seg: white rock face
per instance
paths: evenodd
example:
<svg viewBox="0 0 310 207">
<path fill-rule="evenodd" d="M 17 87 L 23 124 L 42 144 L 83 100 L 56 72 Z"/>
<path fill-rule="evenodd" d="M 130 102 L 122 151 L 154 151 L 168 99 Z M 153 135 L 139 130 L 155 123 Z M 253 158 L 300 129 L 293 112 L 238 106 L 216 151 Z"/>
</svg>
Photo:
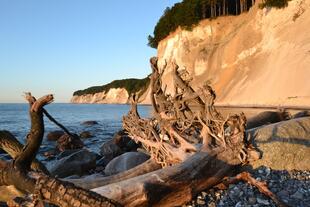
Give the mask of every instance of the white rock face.
<svg viewBox="0 0 310 207">
<path fill-rule="evenodd" d="M 92 103 L 115 104 L 124 104 L 128 103 L 128 100 L 129 96 L 127 90 L 123 88 L 111 88 L 107 93 L 103 92 L 100 93 L 90 94 L 79 96 L 73 96 L 71 100 L 71 103 Z"/>
<path fill-rule="evenodd" d="M 310 105 L 310 15 L 310 0 L 295 0 L 289 2 L 288 8 L 280 9 L 258 9 L 258 3 L 247 12 L 237 16 L 231 16 L 219 17 L 211 21 L 206 19 L 190 31 L 179 29 L 160 42 L 158 47 L 159 69 L 164 71 L 162 83 L 167 85 L 167 93 L 173 93 L 172 63 L 176 62 L 181 69 L 186 69 L 193 78 L 192 86 L 197 89 L 207 82 L 211 83 L 217 94 L 216 104 L 230 106 L 298 106 L 302 107 Z M 101 93 L 72 98 L 72 102 L 77 103 L 128 103 L 128 94 L 122 89 L 111 89 L 107 94 Z M 139 102 L 145 104 L 151 104 L 149 88 L 140 98 Z M 162 68 L 167 60 L 167 68 Z"/>
<path fill-rule="evenodd" d="M 168 64 L 164 70 L 163 83 L 168 86 L 168 92 L 173 93 L 173 80 L 171 74 L 172 69 L 171 63 L 176 62 L 181 69 L 186 69 L 193 77 L 192 86 L 197 88 L 210 81 L 217 94 L 217 105 L 267 106 L 310 106 L 310 100 L 310 14 L 310 0 L 295 0 L 289 2 L 289 6 L 283 9 L 259 9 L 257 4 L 249 12 L 238 16 L 219 17 L 214 20 L 204 20 L 191 31 L 178 30 L 159 43 L 158 54 L 160 68 L 162 71 L 165 60 Z"/>
</svg>

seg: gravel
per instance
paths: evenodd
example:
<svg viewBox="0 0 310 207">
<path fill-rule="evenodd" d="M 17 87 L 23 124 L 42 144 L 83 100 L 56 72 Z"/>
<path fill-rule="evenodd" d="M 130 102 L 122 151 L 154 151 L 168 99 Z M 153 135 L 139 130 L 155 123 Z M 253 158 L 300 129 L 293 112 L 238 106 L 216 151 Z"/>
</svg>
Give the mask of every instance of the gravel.
<svg viewBox="0 0 310 207">
<path fill-rule="evenodd" d="M 270 190 L 278 196 L 283 202 L 292 207 L 310 207 L 310 171 L 278 171 L 270 169 L 271 168 L 261 166 L 257 169 L 249 171 L 253 177 L 260 181 L 266 181 Z M 277 206 L 270 198 L 265 196 L 257 190 L 257 188 L 247 183 L 241 181 L 237 183 L 229 185 L 228 189 L 224 190 L 221 190 L 213 188 L 202 192 L 194 199 L 183 207 L 206 207 L 204 206 L 213 207 L 265 207 L 269 206 L 273 207 Z"/>
</svg>

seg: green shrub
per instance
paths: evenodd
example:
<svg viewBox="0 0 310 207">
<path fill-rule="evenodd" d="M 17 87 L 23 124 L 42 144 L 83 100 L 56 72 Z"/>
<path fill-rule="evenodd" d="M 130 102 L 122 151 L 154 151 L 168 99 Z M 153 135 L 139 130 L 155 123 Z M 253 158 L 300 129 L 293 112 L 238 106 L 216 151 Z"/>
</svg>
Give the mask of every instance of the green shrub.
<svg viewBox="0 0 310 207">
<path fill-rule="evenodd" d="M 87 89 L 75 91 L 73 94 L 73 95 L 82 96 L 80 95 L 93 94 L 103 92 L 107 92 L 112 88 L 125 88 L 127 91 L 129 95 L 141 91 L 142 93 L 146 90 L 148 86 L 150 81 L 149 77 L 147 77 L 143 79 L 133 79 L 135 78 L 129 79 L 115 80 L 105 85 L 99 86 L 95 86 L 87 88 Z"/>
</svg>

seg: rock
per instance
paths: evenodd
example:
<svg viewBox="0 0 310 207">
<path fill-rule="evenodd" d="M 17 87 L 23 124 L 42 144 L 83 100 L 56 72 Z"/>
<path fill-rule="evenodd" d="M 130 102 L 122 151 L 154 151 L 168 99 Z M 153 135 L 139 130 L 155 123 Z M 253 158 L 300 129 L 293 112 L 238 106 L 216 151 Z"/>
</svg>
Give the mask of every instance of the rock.
<svg viewBox="0 0 310 207">
<path fill-rule="evenodd" d="M 83 138 L 84 139 L 93 137 L 93 135 L 88 131 L 84 131 L 80 133 L 80 138 Z"/>
<path fill-rule="evenodd" d="M 260 199 L 262 198 L 257 198 L 257 203 L 265 205 L 270 205 L 269 201 L 268 200 Z"/>
<path fill-rule="evenodd" d="M 71 136 L 67 134 L 62 135 L 57 141 L 57 146 L 56 146 L 58 150 L 62 152 L 66 150 L 79 149 L 83 148 L 84 144 L 83 143 L 80 139 L 75 133 L 74 136 Z"/>
<path fill-rule="evenodd" d="M 88 171 L 96 168 L 96 154 L 88 151 L 88 150 L 83 149 L 68 156 L 56 161 L 52 166 L 50 169 L 50 171 L 53 176 L 57 176 L 61 178 L 62 178 L 73 175 L 78 175 L 80 176 L 88 172 Z"/>
<path fill-rule="evenodd" d="M 84 125 L 88 125 L 89 126 L 96 125 L 99 123 L 96 121 L 85 121 L 81 124 Z"/>
<path fill-rule="evenodd" d="M 286 120 L 288 120 L 292 117 L 291 116 L 288 111 L 282 110 L 280 111 L 265 111 L 260 113 L 255 116 L 250 118 L 247 122 L 246 129 L 250 129 L 254 128 L 268 124 L 274 123 Z"/>
<path fill-rule="evenodd" d="M 282 198 L 287 198 L 289 196 L 289 192 L 286 190 L 282 190 L 278 192 L 277 195 L 278 196 Z"/>
<path fill-rule="evenodd" d="M 104 167 L 108 164 L 110 160 L 106 159 L 108 158 L 103 157 L 95 163 L 97 164 L 95 165 L 99 166 Z"/>
<path fill-rule="evenodd" d="M 43 156 L 47 158 L 51 158 L 56 157 L 54 156 L 58 153 L 56 151 L 58 150 L 49 150 L 51 151 L 47 151 L 43 153 Z"/>
<path fill-rule="evenodd" d="M 110 140 L 106 142 L 100 147 L 100 154 L 108 160 L 110 161 L 111 160 L 121 154 L 122 154 L 122 152 L 121 148 L 117 145 L 115 144 L 113 140 Z"/>
<path fill-rule="evenodd" d="M 258 147 L 258 148 L 262 153 L 262 159 L 258 160 L 255 162 L 251 163 L 254 168 L 256 168 L 262 165 L 271 168 L 275 170 L 310 170 L 310 148 L 310 117 L 303 117 L 305 118 L 293 119 L 289 120 L 270 125 L 249 130 L 247 132 L 254 146 Z"/>
<path fill-rule="evenodd" d="M 308 117 L 310 116 L 310 111 L 301 111 L 299 112 L 295 114 L 294 114 L 292 118 L 293 118 L 296 119 L 294 118 Z"/>
<path fill-rule="evenodd" d="M 47 139 L 50 141 L 56 141 L 62 136 L 65 134 L 64 132 L 60 130 L 56 130 L 56 131 L 49 132 L 47 135 Z"/>
<path fill-rule="evenodd" d="M 58 161 L 59 160 L 70 155 L 79 151 L 81 150 L 79 149 L 68 149 L 70 150 L 66 150 L 60 153 L 57 157 Z"/>
<path fill-rule="evenodd" d="M 291 197 L 291 198 L 301 200 L 303 200 L 304 197 L 302 193 L 301 192 L 297 190 Z"/>
<path fill-rule="evenodd" d="M 254 205 L 256 202 L 256 198 L 254 197 L 250 197 L 248 198 L 248 202 L 250 205 Z"/>
<path fill-rule="evenodd" d="M 200 205 L 205 205 L 205 201 L 201 199 L 197 199 L 197 204 Z"/>
<path fill-rule="evenodd" d="M 134 151 L 138 150 L 137 149 L 140 145 L 134 142 L 127 134 L 124 130 L 121 130 L 114 134 L 114 135 L 112 139 L 114 143 L 120 147 L 124 152 Z"/>
<path fill-rule="evenodd" d="M 242 206 L 242 202 L 240 201 L 234 206 L 237 207 L 241 207 Z"/>
<path fill-rule="evenodd" d="M 109 162 L 104 171 L 106 175 L 111 175 L 119 173 L 130 169 L 144 162 L 150 158 L 149 156 L 143 153 L 139 152 L 127 152 L 115 158 L 111 161 Z"/>
</svg>

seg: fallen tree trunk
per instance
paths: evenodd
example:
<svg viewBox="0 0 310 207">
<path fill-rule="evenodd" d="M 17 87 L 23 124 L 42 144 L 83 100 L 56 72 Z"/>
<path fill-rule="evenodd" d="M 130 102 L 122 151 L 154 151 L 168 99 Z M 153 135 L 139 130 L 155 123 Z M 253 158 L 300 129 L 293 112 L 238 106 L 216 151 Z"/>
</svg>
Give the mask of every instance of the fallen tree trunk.
<svg viewBox="0 0 310 207">
<path fill-rule="evenodd" d="M 116 202 L 99 195 L 99 194 L 77 187 L 70 183 L 53 178 L 46 175 L 30 171 L 30 167 L 34 160 L 42 141 L 44 133 L 43 111 L 43 107 L 47 104 L 53 101 L 53 95 L 47 95 L 37 100 L 29 93 L 25 96 L 30 105 L 31 129 L 27 137 L 27 142 L 20 153 L 15 158 L 12 162 L 7 162 L 0 160 L 0 185 L 4 185 L 7 186 L 12 185 L 18 189 L 26 193 L 34 194 L 34 198 L 33 202 L 36 203 L 40 200 L 46 201 L 46 202 L 61 206 L 103 206 L 119 206 Z M 18 204 L 21 206 L 24 204 L 20 203 Z M 5 136 L 1 136 L 2 139 Z"/>
<path fill-rule="evenodd" d="M 72 184 L 45 175 L 34 173 L 29 173 L 31 164 L 42 141 L 44 129 L 42 108 L 53 99 L 50 95 L 36 101 L 31 95 L 27 97 L 30 104 L 30 111 L 32 126 L 25 147 L 12 163 L 0 162 L 0 185 L 13 185 L 17 188 L 26 192 L 34 194 L 36 198 L 61 206 L 116 206 L 120 204 L 127 206 L 172 206 L 181 205 L 191 200 L 196 194 L 221 182 L 224 177 L 232 175 L 239 166 L 258 158 L 258 154 L 249 143 L 245 135 L 246 119 L 244 114 L 234 115 L 224 118 L 214 108 L 215 93 L 209 85 L 204 85 L 200 90 L 194 90 L 190 84 L 191 79 L 188 73 L 180 70 L 174 64 L 174 72 L 175 94 L 165 94 L 165 87 L 161 83 L 161 73 L 158 68 L 156 58 L 151 58 L 153 73 L 151 77 L 152 97 L 152 102 L 154 110 L 154 118 L 144 119 L 139 116 L 134 95 L 132 107 L 127 116 L 123 117 L 123 127 L 132 139 L 141 143 L 151 156 L 152 160 L 127 172 L 93 181 L 105 186 L 94 188 L 93 192 L 77 187 Z M 79 181 L 75 183 L 88 189 L 93 185 L 85 185 Z"/>
<path fill-rule="evenodd" d="M 240 161 L 231 150 L 227 150 L 212 156 L 205 152 L 198 152 L 184 162 L 176 165 L 167 167 L 150 173 L 116 183 L 94 189 L 92 190 L 111 199 L 119 201 L 123 206 L 178 206 L 190 201 L 193 197 L 203 190 L 211 187 L 221 182 L 224 177 L 233 174 L 236 166 L 240 165 Z"/>
<path fill-rule="evenodd" d="M 14 159 L 22 152 L 24 146 L 8 131 L 0 131 L 0 148 L 4 150 L 7 153 Z M 35 171 L 42 172 L 48 175 L 49 173 L 49 172 L 45 166 L 45 165 L 36 159 L 34 159 L 31 165 L 31 169 Z"/>
<path fill-rule="evenodd" d="M 116 183 L 125 180 L 145 174 L 152 172 L 161 168 L 161 165 L 157 164 L 153 159 L 149 159 L 149 160 L 131 169 L 121 173 L 115 174 L 117 175 L 108 176 L 104 176 L 100 174 L 98 176 L 98 174 L 87 176 L 83 178 L 77 179 L 62 179 L 64 180 L 72 183 L 85 189 L 91 189 L 96 188 L 102 186 L 108 185 L 112 183 Z"/>
<path fill-rule="evenodd" d="M 224 119 L 215 109 L 213 105 L 215 97 L 214 91 L 207 85 L 203 87 L 201 91 L 195 92 L 190 86 L 190 79 L 187 74 L 180 73 L 176 64 L 174 69 L 175 89 L 176 93 L 172 95 L 166 95 L 161 82 L 161 74 L 157 67 L 157 58 L 152 58 L 151 63 L 153 73 L 151 77 L 152 97 L 152 104 L 154 108 L 154 118 L 144 119 L 139 116 L 134 96 L 131 110 L 123 119 L 123 127 L 132 139 L 142 144 L 154 160 L 161 164 L 164 168 L 153 172 L 94 189 L 92 190 L 111 199 L 115 199 L 125 206 L 178 206 L 190 201 L 200 191 L 218 184 L 224 177 L 230 175 L 239 166 L 245 163 L 256 154 L 245 138 L 245 128 L 246 120 L 243 114 L 231 116 Z M 191 105 L 195 105 L 196 110 Z"/>
</svg>

